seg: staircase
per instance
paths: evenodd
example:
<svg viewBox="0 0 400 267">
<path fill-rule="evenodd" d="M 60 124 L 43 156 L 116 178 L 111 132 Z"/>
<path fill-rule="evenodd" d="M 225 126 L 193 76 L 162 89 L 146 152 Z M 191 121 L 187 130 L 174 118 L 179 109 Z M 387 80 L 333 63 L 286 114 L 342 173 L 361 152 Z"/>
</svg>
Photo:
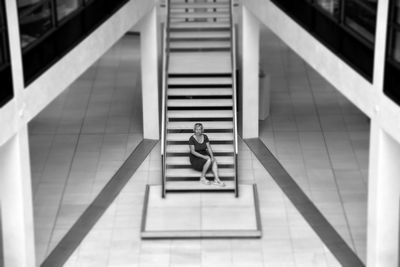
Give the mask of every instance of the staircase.
<svg viewBox="0 0 400 267">
<path fill-rule="evenodd" d="M 164 35 L 163 84 L 163 117 L 161 149 L 162 159 L 162 194 L 173 192 L 197 192 L 211 191 L 234 192 L 238 197 L 237 160 L 237 134 L 235 72 L 235 58 L 234 35 L 232 17 L 232 0 L 205 0 L 201 1 L 191 0 L 168 0 L 167 5 L 168 14 Z M 219 167 L 219 177 L 227 186 L 221 187 L 201 184 L 199 180 L 200 172 L 193 170 L 190 165 L 188 140 L 193 133 L 193 127 L 196 122 L 202 123 L 208 136 Z M 206 176 L 212 179 L 213 175 L 210 171 Z"/>
</svg>

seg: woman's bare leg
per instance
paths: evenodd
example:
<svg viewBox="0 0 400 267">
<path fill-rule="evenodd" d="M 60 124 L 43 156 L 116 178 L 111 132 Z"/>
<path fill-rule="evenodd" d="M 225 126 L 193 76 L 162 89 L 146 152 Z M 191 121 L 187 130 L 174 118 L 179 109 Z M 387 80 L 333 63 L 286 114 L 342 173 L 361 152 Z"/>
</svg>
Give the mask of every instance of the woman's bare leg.
<svg viewBox="0 0 400 267">
<path fill-rule="evenodd" d="M 205 177 L 206 175 L 206 173 L 209 168 L 211 163 L 211 159 L 207 159 L 206 163 L 203 165 L 203 167 L 201 177 Z"/>
<path fill-rule="evenodd" d="M 225 186 L 225 184 L 219 179 L 218 170 L 218 165 L 215 159 L 214 159 L 212 163 L 212 171 L 214 175 L 214 184 L 220 186 Z"/>
<path fill-rule="evenodd" d="M 212 171 L 214 175 L 214 179 L 217 180 L 219 180 L 218 170 L 218 166 L 216 161 L 215 158 L 212 162 Z"/>
</svg>

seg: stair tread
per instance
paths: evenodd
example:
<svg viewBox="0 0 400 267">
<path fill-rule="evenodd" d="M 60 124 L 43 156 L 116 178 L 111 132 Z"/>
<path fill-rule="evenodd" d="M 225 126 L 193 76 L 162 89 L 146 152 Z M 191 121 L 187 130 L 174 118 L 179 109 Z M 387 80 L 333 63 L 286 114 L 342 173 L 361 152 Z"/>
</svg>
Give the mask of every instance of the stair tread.
<svg viewBox="0 0 400 267">
<path fill-rule="evenodd" d="M 169 99 L 171 100 L 167 100 L 167 106 L 170 107 L 229 107 L 233 106 L 233 100 L 231 99 Z"/>
<path fill-rule="evenodd" d="M 199 39 L 204 38 L 208 38 L 223 39 L 230 38 L 230 32 L 229 30 L 225 30 L 223 31 L 187 31 L 171 32 L 169 37 L 171 38 L 169 39 L 176 39 L 183 38 L 181 39 L 192 38 Z"/>
<path fill-rule="evenodd" d="M 178 177 L 182 178 L 199 177 L 201 173 L 200 171 L 197 171 L 191 168 L 168 168 L 170 169 L 166 169 L 166 177 Z M 230 177 L 234 176 L 234 168 L 219 168 L 219 176 L 222 177 Z M 213 177 L 213 174 L 209 171 L 206 175 L 206 177 Z"/>
<path fill-rule="evenodd" d="M 230 24 L 226 22 L 194 22 L 191 21 L 187 22 L 171 22 L 170 25 L 170 29 L 205 29 L 216 28 L 221 29 L 225 28 L 230 29 Z"/>
<path fill-rule="evenodd" d="M 207 133 L 207 135 L 209 138 L 209 139 L 211 142 L 216 141 L 233 141 L 234 137 L 233 138 L 233 133 Z M 188 141 L 189 139 L 193 134 L 194 133 L 167 133 L 167 141 Z"/>
<path fill-rule="evenodd" d="M 186 166 L 184 165 L 190 166 L 190 161 L 188 156 L 179 157 L 177 156 L 168 156 L 166 159 L 166 164 L 169 165 L 173 165 L 178 166 L 176 165 L 181 165 Z M 215 158 L 218 164 L 234 164 L 234 157 L 232 156 L 215 156 Z"/>
<path fill-rule="evenodd" d="M 210 85 L 214 84 L 219 85 L 231 85 L 232 83 L 232 78 L 230 77 L 179 77 L 173 78 L 168 78 L 168 85 Z"/>
<path fill-rule="evenodd" d="M 178 18 L 227 18 L 231 15 L 230 14 L 229 12 L 224 12 L 218 11 L 216 12 L 172 12 L 170 13 L 170 17 L 171 19 Z"/>
<path fill-rule="evenodd" d="M 200 112 L 197 110 L 169 110 L 167 113 L 167 117 L 170 118 L 232 118 L 233 116 L 233 111 L 231 110 L 203 110 Z"/>
<path fill-rule="evenodd" d="M 235 188 L 235 182 L 233 181 L 224 181 L 225 185 L 224 187 L 220 187 L 212 185 L 205 185 L 201 183 L 198 181 L 175 181 L 173 182 L 167 182 L 166 185 L 166 190 L 185 190 L 198 191 L 202 190 L 213 191 L 221 191 L 234 190 Z"/>
<path fill-rule="evenodd" d="M 171 41 L 170 44 L 169 48 L 171 49 L 182 48 L 230 48 L 232 44 L 228 41 Z"/>
<path fill-rule="evenodd" d="M 193 74 L 198 73 L 205 74 L 210 73 L 214 74 L 223 73 L 231 73 L 232 69 L 231 59 L 231 55 L 229 51 L 220 51 L 216 52 L 171 52 L 169 58 L 169 73 L 172 74 L 176 73 L 183 74 Z"/>
<path fill-rule="evenodd" d="M 205 130 L 220 129 L 233 129 L 233 121 L 203 121 L 199 122 L 202 123 Z M 167 129 L 171 130 L 175 129 L 180 130 L 192 130 L 195 122 L 191 121 L 176 121 L 172 122 L 168 122 L 167 125 Z M 195 121 L 198 122 L 200 121 Z"/>
<path fill-rule="evenodd" d="M 232 89 L 230 88 L 179 88 L 173 89 L 175 88 L 169 88 L 167 94 L 168 92 L 168 96 L 228 96 L 233 94 Z"/>
<path fill-rule="evenodd" d="M 188 145 L 172 144 L 168 144 L 166 148 L 166 152 L 169 153 L 189 153 L 190 150 Z M 232 145 L 230 144 L 213 144 L 212 147 L 214 153 L 233 153 L 234 151 L 234 149 Z"/>
<path fill-rule="evenodd" d="M 171 9 L 183 8 L 184 9 L 203 8 L 229 8 L 229 2 L 225 2 L 217 3 L 209 2 L 211 3 L 171 3 Z"/>
</svg>

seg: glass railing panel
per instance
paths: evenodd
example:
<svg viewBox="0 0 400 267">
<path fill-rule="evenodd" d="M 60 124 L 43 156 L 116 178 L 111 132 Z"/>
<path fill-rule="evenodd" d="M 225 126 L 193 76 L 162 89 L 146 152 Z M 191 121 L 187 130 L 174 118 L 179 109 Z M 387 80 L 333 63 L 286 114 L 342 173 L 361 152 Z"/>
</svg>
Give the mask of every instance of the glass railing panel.
<svg viewBox="0 0 400 267">
<path fill-rule="evenodd" d="M 400 32 L 396 31 L 393 34 L 393 45 L 391 49 L 391 56 L 393 60 L 400 64 Z"/>
<path fill-rule="evenodd" d="M 340 4 L 339 0 L 316 0 L 315 2 L 317 6 L 321 8 L 331 15 L 337 19 L 341 18 L 340 17 Z"/>
<path fill-rule="evenodd" d="M 390 4 L 389 8 L 390 12 L 388 20 L 387 45 L 386 59 L 385 63 L 384 84 L 384 94 L 400 106 L 400 90 L 399 86 L 400 82 L 400 12 L 400 0 L 392 0 L 388 3 Z"/>
<path fill-rule="evenodd" d="M 48 0 L 42 1 L 32 1 L 18 0 L 19 20 L 20 28 L 21 44 L 22 48 L 26 48 L 42 37 L 54 27 L 53 19 L 52 6 L 52 1 Z"/>
<path fill-rule="evenodd" d="M 27 86 L 89 35 L 99 26 L 111 16 L 123 5 L 130 0 L 38 0 L 17 0 L 20 23 L 21 43 L 23 62 L 23 68 L 25 87 Z"/>
<path fill-rule="evenodd" d="M 5 41 L 6 41 L 5 35 L 3 31 L 1 29 L 0 32 L 0 66 L 1 66 L 5 64 L 6 64 L 5 49 L 4 49 L 6 45 Z"/>
<path fill-rule="evenodd" d="M 72 14 L 76 11 L 81 7 L 81 1 L 79 0 L 56 0 L 56 4 L 57 16 L 58 21 L 60 21 Z"/>
<path fill-rule="evenodd" d="M 393 8 L 394 10 L 394 21 L 395 23 L 400 25 L 400 0 L 396 0 Z"/>
<path fill-rule="evenodd" d="M 3 9 L 1 6 L 0 11 L 0 31 L 1 29 L 2 31 L 5 26 L 5 14 Z"/>
<path fill-rule="evenodd" d="M 270 0 L 290 16 L 306 30 L 355 70 L 372 83 L 374 52 L 377 0 L 312 0 Z"/>
<path fill-rule="evenodd" d="M 347 0 L 343 3 L 345 3 L 345 17 L 344 21 L 346 26 L 357 32 L 358 34 L 372 43 L 374 42 L 375 36 L 376 17 L 377 9 L 377 5 L 376 1 L 368 1 L 360 2 L 356 0 Z"/>
<path fill-rule="evenodd" d="M 11 65 L 10 60 L 7 27 L 4 4 L 6 0 L 0 0 L 0 108 L 7 103 L 14 97 L 12 79 Z"/>
</svg>

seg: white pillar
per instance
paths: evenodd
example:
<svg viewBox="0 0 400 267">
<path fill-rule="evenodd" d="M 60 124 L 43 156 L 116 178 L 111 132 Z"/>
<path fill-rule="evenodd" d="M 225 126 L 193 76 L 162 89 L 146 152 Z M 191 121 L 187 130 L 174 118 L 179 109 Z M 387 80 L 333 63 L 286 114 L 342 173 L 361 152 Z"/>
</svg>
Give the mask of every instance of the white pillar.
<svg viewBox="0 0 400 267">
<path fill-rule="evenodd" d="M 33 214 L 31 181 L 28 138 L 27 125 L 20 129 L 18 133 L 0 148 L 0 191 L 1 211 L 4 261 L 5 267 L 24 267 L 35 266 L 34 231 Z"/>
<path fill-rule="evenodd" d="M 368 191 L 368 220 L 367 243 L 367 267 L 393 267 L 398 266 L 399 258 L 398 259 L 399 247 L 399 216 L 400 208 L 399 204 L 400 196 L 400 144 L 393 139 L 385 132 L 380 127 L 373 119 L 371 125 L 371 130 Z"/>
<path fill-rule="evenodd" d="M 144 18 L 141 24 L 141 69 L 143 113 L 143 138 L 159 140 L 159 91 L 158 86 L 159 86 L 158 79 L 158 55 L 157 18 L 156 7 L 154 7 L 152 11 Z"/>
<path fill-rule="evenodd" d="M 259 123 L 258 119 L 259 115 L 259 53 L 260 31 L 260 27 L 259 22 L 255 16 L 244 6 L 242 6 L 242 15 L 241 32 L 240 36 L 241 40 L 241 54 L 242 52 L 241 60 L 242 64 L 241 68 L 242 74 L 241 99 L 242 105 L 241 123 L 242 121 L 242 138 L 257 138 L 259 135 Z"/>
</svg>

